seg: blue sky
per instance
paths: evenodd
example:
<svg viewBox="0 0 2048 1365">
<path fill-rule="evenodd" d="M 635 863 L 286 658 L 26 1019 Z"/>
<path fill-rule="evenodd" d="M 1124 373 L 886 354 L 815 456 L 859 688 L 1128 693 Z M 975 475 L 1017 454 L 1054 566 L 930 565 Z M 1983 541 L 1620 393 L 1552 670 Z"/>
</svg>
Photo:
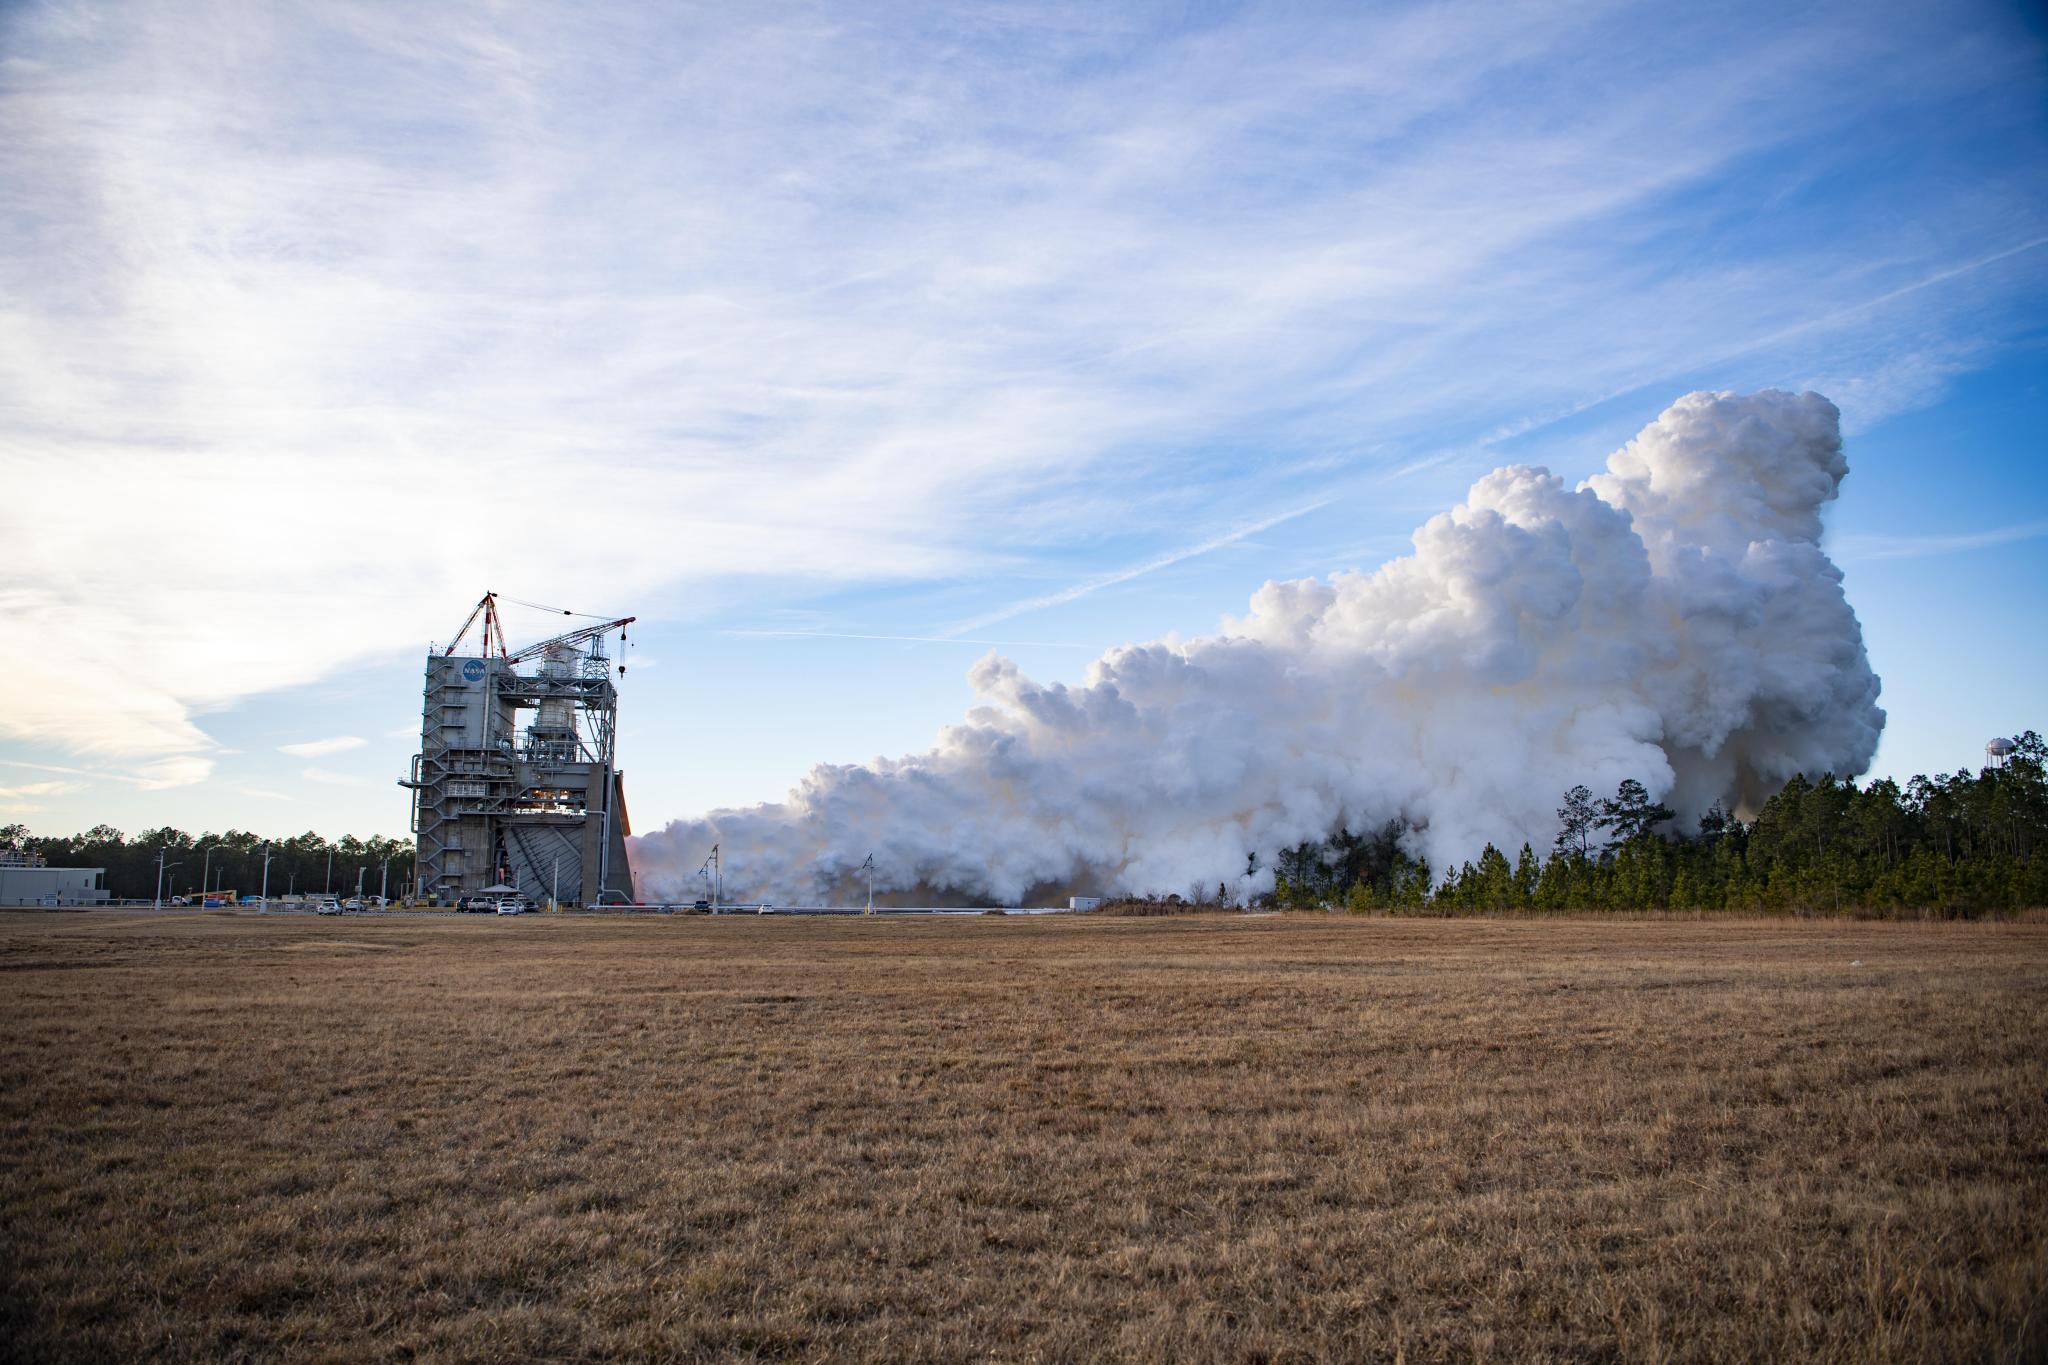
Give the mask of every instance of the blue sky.
<svg viewBox="0 0 2048 1365">
<path fill-rule="evenodd" d="M 402 833 L 424 645 L 449 636 L 483 588 L 590 612 L 636 613 L 620 745 L 638 825 L 781 795 L 810 765 L 920 749 L 969 702 L 966 667 L 993 646 L 1042 680 L 1075 679 L 1109 645 L 1212 631 L 1264 581 L 1377 564 L 1496 464 L 1543 463 L 1574 481 L 1690 388 L 1818 388 L 1842 406 L 1852 472 L 1828 525 L 1891 715 L 1875 770 L 1900 775 L 1973 763 L 1988 736 L 2043 723 L 2040 591 L 2047 582 L 2048 53 L 2038 15 L 2003 5 L 969 5 L 577 6 L 24 3 L 0 13 L 0 650 L 13 680 L 0 719 L 0 815 L 51 833 L 96 824 Z"/>
</svg>

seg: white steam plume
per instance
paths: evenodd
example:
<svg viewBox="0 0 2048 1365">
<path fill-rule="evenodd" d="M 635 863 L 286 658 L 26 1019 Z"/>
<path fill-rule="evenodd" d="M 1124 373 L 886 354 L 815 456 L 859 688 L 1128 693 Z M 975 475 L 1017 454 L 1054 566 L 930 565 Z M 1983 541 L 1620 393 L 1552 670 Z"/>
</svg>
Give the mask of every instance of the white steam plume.
<svg viewBox="0 0 2048 1365">
<path fill-rule="evenodd" d="M 720 843 L 727 885 L 775 901 L 808 902 L 848 889 L 851 874 L 872 851 L 879 887 L 936 889 L 1008 903 L 1058 887 L 1157 891 L 1240 881 L 1247 859 L 1333 832 L 1401 822 L 1436 867 L 1475 856 L 1483 844 L 1548 847 L 1562 790 L 1580 781 L 1602 792 L 1633 776 L 1689 820 L 1717 800 L 1744 808 L 1795 772 L 1859 774 L 1873 755 L 1885 715 L 1839 572 L 1820 548 L 1821 512 L 1846 474 L 1835 405 L 1815 393 L 1693 393 L 1676 402 L 1575 491 L 1544 469 L 1510 465 L 1479 479 L 1464 502 L 1414 533 L 1414 552 L 1371 572 L 1266 584 L 1217 637 L 1115 648 L 1093 664 L 1083 686 L 1039 686 L 993 653 L 969 673 L 982 702 L 926 752 L 869 766 L 818 766 L 784 802 L 679 821 L 634 843 L 634 868 L 648 894 L 683 897 L 712 842 Z"/>
</svg>

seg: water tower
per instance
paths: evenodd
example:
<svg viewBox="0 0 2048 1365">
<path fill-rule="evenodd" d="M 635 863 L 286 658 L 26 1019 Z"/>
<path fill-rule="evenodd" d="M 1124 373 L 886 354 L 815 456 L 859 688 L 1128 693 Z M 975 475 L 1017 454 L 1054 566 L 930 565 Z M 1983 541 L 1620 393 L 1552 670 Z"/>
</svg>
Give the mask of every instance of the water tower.
<svg viewBox="0 0 2048 1365">
<path fill-rule="evenodd" d="M 1988 765 L 1993 768 L 2004 768 L 2015 747 L 2014 743 L 2010 739 L 1999 737 L 1991 739 L 1985 746 L 1985 752 Z"/>
</svg>

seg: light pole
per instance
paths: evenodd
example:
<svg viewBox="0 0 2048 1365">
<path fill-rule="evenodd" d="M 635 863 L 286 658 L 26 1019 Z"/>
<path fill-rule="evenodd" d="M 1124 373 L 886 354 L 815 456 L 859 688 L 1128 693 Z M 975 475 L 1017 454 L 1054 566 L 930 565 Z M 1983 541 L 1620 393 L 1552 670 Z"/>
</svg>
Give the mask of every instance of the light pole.
<svg viewBox="0 0 2048 1365">
<path fill-rule="evenodd" d="M 551 888 L 550 913 L 559 913 L 559 854 L 553 859 L 552 884 Z"/>
<path fill-rule="evenodd" d="M 269 843 L 264 844 L 264 854 L 262 872 L 262 885 L 259 900 L 259 913 L 267 913 L 267 892 L 268 870 L 272 857 Z"/>
<path fill-rule="evenodd" d="M 210 852 L 215 848 L 222 847 L 219 843 L 205 846 L 204 850 L 205 856 L 202 863 L 202 877 L 200 889 L 203 908 L 209 889 Z"/>
<path fill-rule="evenodd" d="M 867 905 L 864 913 L 871 916 L 874 912 L 874 865 L 871 852 L 865 860 L 861 867 L 868 873 L 868 894 Z"/>
<path fill-rule="evenodd" d="M 161 848 L 159 855 L 159 868 L 154 909 L 160 911 L 162 906 L 164 876 L 167 870 L 182 866 L 182 863 L 165 864 L 165 859 L 167 852 L 167 848 Z"/>
<path fill-rule="evenodd" d="M 360 903 L 363 892 L 363 884 L 366 871 L 366 866 L 359 866 L 358 877 L 358 883 L 355 894 L 356 900 Z"/>
<path fill-rule="evenodd" d="M 380 893 L 379 898 L 387 910 L 389 905 L 388 888 L 388 870 L 391 859 L 388 855 L 383 861 L 380 877 Z"/>
<path fill-rule="evenodd" d="M 330 845 L 328 854 L 326 880 L 323 894 L 332 895 L 332 878 L 334 850 Z"/>
</svg>

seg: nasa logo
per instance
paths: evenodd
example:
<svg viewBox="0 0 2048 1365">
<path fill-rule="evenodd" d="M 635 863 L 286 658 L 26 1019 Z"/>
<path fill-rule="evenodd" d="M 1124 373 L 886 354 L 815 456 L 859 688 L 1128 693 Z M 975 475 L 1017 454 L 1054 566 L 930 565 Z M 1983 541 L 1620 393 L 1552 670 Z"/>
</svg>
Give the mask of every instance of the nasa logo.
<svg viewBox="0 0 2048 1365">
<path fill-rule="evenodd" d="M 478 682 L 485 676 L 485 667 L 482 661 L 473 659 L 466 662 L 463 667 L 463 677 L 470 682 Z"/>
</svg>

